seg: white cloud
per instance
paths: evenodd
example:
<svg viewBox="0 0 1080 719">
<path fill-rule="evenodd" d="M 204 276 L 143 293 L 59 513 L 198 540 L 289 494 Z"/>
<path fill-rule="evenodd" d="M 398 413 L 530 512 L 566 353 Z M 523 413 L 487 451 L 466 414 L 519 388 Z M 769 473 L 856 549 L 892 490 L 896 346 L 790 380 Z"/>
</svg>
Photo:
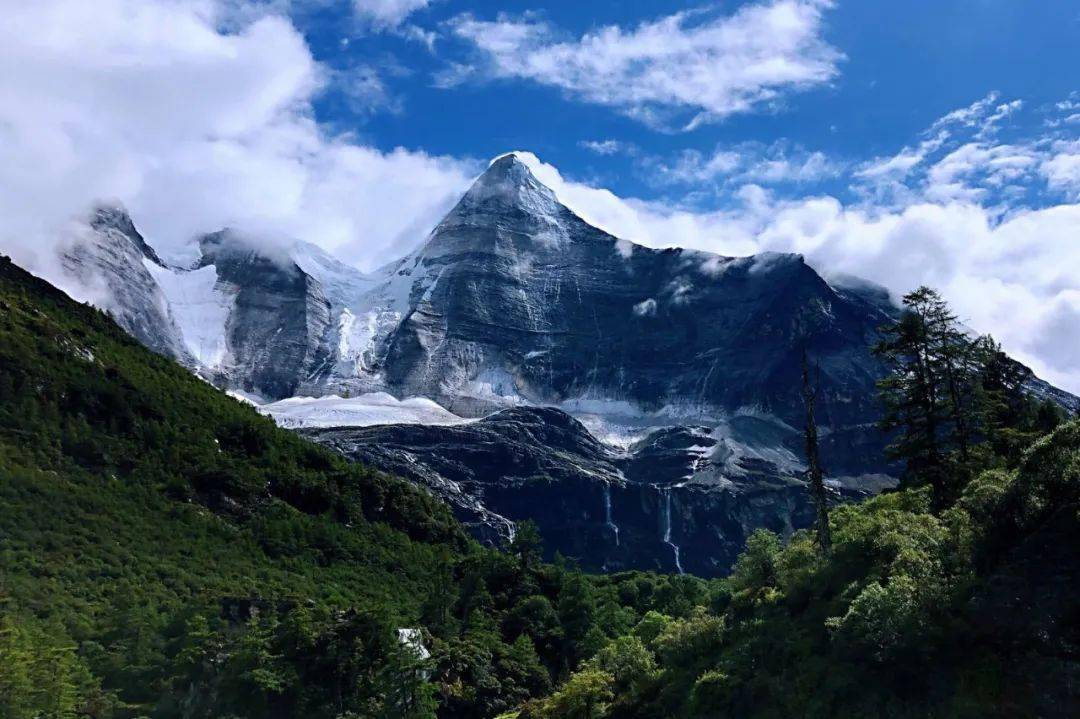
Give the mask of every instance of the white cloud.
<svg viewBox="0 0 1080 719">
<path fill-rule="evenodd" d="M 789 148 L 786 143 L 778 142 L 770 146 L 749 142 L 731 146 L 720 146 L 711 155 L 692 150 L 682 151 L 672 163 L 648 157 L 643 163 L 651 182 L 660 185 L 700 185 L 704 183 L 730 184 L 734 183 L 793 184 L 813 183 L 839 175 L 844 166 L 818 151 L 810 152 L 800 148 Z"/>
<path fill-rule="evenodd" d="M 884 158 L 877 158 L 864 164 L 854 173 L 856 177 L 875 182 L 887 181 L 892 182 L 902 181 L 910 174 L 913 169 L 921 163 L 932 153 L 937 151 L 945 142 L 949 136 L 948 132 L 939 128 L 931 128 L 937 130 L 936 134 L 921 141 L 915 148 L 905 147 L 898 154 Z"/>
<path fill-rule="evenodd" d="M 739 152 L 727 149 L 719 149 L 710 155 L 694 150 L 686 150 L 677 155 L 674 162 L 653 162 L 651 179 L 658 184 L 698 184 L 712 181 L 732 175 L 742 165 L 742 157 Z"/>
<path fill-rule="evenodd" d="M 833 4 L 826 0 L 778 0 L 747 4 L 726 17 L 685 11 L 628 30 L 609 25 L 571 41 L 558 41 L 559 30 L 532 16 L 516 19 L 503 15 L 494 21 L 484 21 L 466 13 L 451 21 L 452 33 L 475 46 L 482 57 L 477 66 L 451 68 L 437 80 L 443 87 L 475 77 L 522 78 L 559 88 L 586 101 L 612 107 L 649 124 L 660 126 L 679 118 L 689 127 L 776 103 L 787 93 L 821 85 L 836 77 L 842 54 L 823 40 L 824 12 Z"/>
<path fill-rule="evenodd" d="M 607 139 L 603 140 L 583 140 L 578 143 L 579 147 L 599 155 L 605 156 L 630 151 L 631 147 L 625 143 L 614 139 Z"/>
<path fill-rule="evenodd" d="M 815 181 L 838 174 L 835 164 L 821 152 L 813 152 L 800 159 L 794 160 L 784 157 L 763 160 L 748 169 L 746 177 L 750 180 L 769 183 L 790 182 L 802 183 Z"/>
<path fill-rule="evenodd" d="M 968 106 L 954 110 L 941 117 L 932 125 L 931 130 L 935 130 L 952 125 L 971 127 L 984 123 L 988 115 L 994 108 L 1000 96 L 1000 92 L 994 91 L 983 98 L 974 102 Z"/>
<path fill-rule="evenodd" d="M 314 60 L 301 35 L 284 17 L 261 14 L 254 5 L 238 16 L 236 0 L 97 0 L 41 0 L 9 7 L 0 26 L 0 66 L 19 71 L 0 73 L 0 248 L 26 263 L 46 263 L 60 226 L 101 198 L 126 203 L 149 241 L 166 254 L 178 255 L 193 236 L 228 225 L 309 240 L 364 266 L 377 265 L 420 240 L 476 169 L 472 163 L 399 149 L 388 153 L 328 134 L 313 118 L 311 103 L 330 73 Z M 243 17 L 231 33 L 220 28 Z M 354 98 L 363 103 L 370 86 Z"/>
<path fill-rule="evenodd" d="M 1051 187 L 1070 193 L 1076 201 L 1080 201 L 1080 140 L 1075 141 L 1054 143 L 1053 154 L 1042 163 L 1039 169 Z"/>
<path fill-rule="evenodd" d="M 394 113 L 400 113 L 404 107 L 402 99 L 391 92 L 377 69 L 366 65 L 360 65 L 349 69 L 333 71 L 331 80 L 336 88 L 342 93 L 355 115 L 362 116 L 385 110 Z"/>
<path fill-rule="evenodd" d="M 1009 102 L 1003 103 L 995 107 L 993 112 L 986 117 L 978 131 L 975 135 L 976 139 L 984 139 L 998 132 L 1001 122 L 1017 112 L 1023 107 L 1023 100 L 1016 99 Z"/>
<path fill-rule="evenodd" d="M 353 0 L 353 6 L 356 13 L 362 18 L 370 22 L 377 28 L 397 28 L 411 14 L 428 6 L 432 0 Z"/>
<path fill-rule="evenodd" d="M 988 145 L 974 142 L 961 145 L 928 169 L 925 193 L 929 199 L 941 201 L 966 200 L 977 201 L 987 193 L 985 186 L 998 187 L 1021 180 L 1032 172 L 1039 162 L 1036 150 L 1032 146 L 1009 145 Z M 982 186 L 974 186 L 968 182 L 978 180 Z"/>
<path fill-rule="evenodd" d="M 1020 99 L 998 103 L 999 94 L 994 92 L 975 103 L 947 114 L 929 126 L 918 145 L 906 147 L 894 156 L 876 158 L 857 167 L 852 176 L 854 190 L 865 199 L 877 205 L 899 208 L 921 201 L 947 202 L 966 201 L 994 207 L 997 212 L 1007 214 L 1035 197 L 1048 204 L 1058 197 L 1076 199 L 1080 190 L 1080 179 L 1074 176 L 1075 156 L 1080 155 L 1080 143 L 1067 139 L 1067 114 L 1074 106 L 1071 99 L 1040 109 L 1043 114 L 1057 112 L 1057 116 L 1046 119 L 1042 125 L 1054 129 L 1043 135 L 1020 137 L 1004 142 L 998 139 L 1003 120 L 1019 113 L 1025 105 Z"/>
</svg>

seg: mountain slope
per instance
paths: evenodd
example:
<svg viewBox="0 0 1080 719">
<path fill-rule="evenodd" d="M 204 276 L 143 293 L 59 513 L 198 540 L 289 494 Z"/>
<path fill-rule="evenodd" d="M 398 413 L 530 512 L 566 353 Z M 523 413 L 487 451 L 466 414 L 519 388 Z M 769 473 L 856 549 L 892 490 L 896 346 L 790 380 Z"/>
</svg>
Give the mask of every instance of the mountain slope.
<svg viewBox="0 0 1080 719">
<path fill-rule="evenodd" d="M 777 255 L 733 259 L 680 249 L 654 250 L 621 241 L 585 223 L 557 200 L 514 155 L 496 160 L 400 271 L 414 274 L 409 311 L 386 342 L 387 383 L 404 393 L 428 395 L 459 413 L 521 399 L 542 404 L 594 399 L 622 400 L 652 411 L 666 406 L 733 411 L 755 405 L 790 421 L 798 414 L 793 360 L 805 349 L 822 365 L 824 405 L 838 427 L 872 413 L 863 397 L 880 370 L 868 351 L 868 340 L 888 314 L 856 294 L 835 291 L 797 256 Z"/>
<path fill-rule="evenodd" d="M 13 719 L 77 716 L 95 719 L 212 719 L 216 717 L 334 719 L 345 715 L 432 718 L 436 701 L 442 717 L 492 717 L 548 690 L 556 674 L 579 665 L 588 641 L 616 632 L 610 616 L 634 623 L 650 609 L 683 614 L 705 595 L 701 580 L 640 575 L 594 578 L 537 562 L 535 544 L 518 544 L 511 555 L 487 550 L 468 540 L 445 506 L 411 484 L 353 464 L 289 432 L 135 341 L 102 312 L 78 303 L 0 256 L 0 716 Z M 593 613 L 602 604 L 616 614 Z"/>
<path fill-rule="evenodd" d="M 194 362 L 184 346 L 169 304 L 154 274 L 165 269 L 161 260 L 140 234 L 125 211 L 115 207 L 102 206 L 94 209 L 84 235 L 68 249 L 61 259 L 64 270 L 94 298 L 99 306 L 113 314 L 118 323 L 154 351 L 193 366 Z"/>
</svg>

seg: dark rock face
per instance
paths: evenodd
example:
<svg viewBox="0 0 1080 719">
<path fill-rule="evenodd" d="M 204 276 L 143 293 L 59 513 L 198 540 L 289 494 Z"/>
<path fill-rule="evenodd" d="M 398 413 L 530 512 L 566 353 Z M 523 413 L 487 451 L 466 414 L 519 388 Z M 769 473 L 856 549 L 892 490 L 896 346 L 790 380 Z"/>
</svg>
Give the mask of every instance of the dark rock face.
<svg viewBox="0 0 1080 719">
<path fill-rule="evenodd" d="M 156 253 L 149 247 L 124 210 L 116 207 L 102 206 L 95 209 L 90 219 L 87 235 L 67 250 L 61 258 L 63 269 L 93 296 L 97 304 L 110 313 L 119 325 L 151 350 L 192 366 L 193 362 L 186 351 L 164 295 L 145 263 L 164 268 Z"/>
<path fill-rule="evenodd" d="M 416 282 L 409 312 L 387 340 L 385 365 L 387 384 L 404 394 L 423 394 L 466 414 L 484 408 L 484 382 L 541 404 L 580 398 L 624 399 L 651 411 L 673 404 L 734 410 L 751 405 L 793 422 L 802 410 L 797 392 L 799 359 L 804 348 L 822 368 L 822 413 L 836 429 L 875 417 L 872 389 L 881 369 L 868 351 L 876 328 L 891 315 L 883 305 L 857 293 L 835 290 L 796 255 L 765 255 L 734 259 L 680 249 L 654 250 L 623 242 L 585 223 L 564 206 L 512 155 L 497 160 L 433 233 L 413 262 L 424 278 Z"/>
<path fill-rule="evenodd" d="M 576 559 L 591 570 L 650 569 L 713 576 L 726 573 L 752 530 L 763 526 L 785 534 L 811 523 L 813 514 L 804 482 L 766 459 L 735 456 L 731 440 L 712 437 L 708 427 L 681 427 L 656 430 L 621 452 L 596 440 L 580 422 L 554 408 L 517 408 L 504 410 L 470 424 L 446 427 L 405 425 L 303 430 L 304 435 L 345 455 L 416 481 L 446 500 L 479 537 L 493 542 L 507 539 L 512 522 L 528 518 L 538 522 L 549 558 L 556 552 Z M 841 488 L 834 493 L 838 499 L 866 495 Z"/>
<path fill-rule="evenodd" d="M 202 266 L 213 264 L 217 272 L 217 283 L 228 287 L 227 293 L 236 297 L 226 325 L 226 336 L 230 361 L 221 369 L 229 385 L 267 397 L 285 397 L 295 394 L 299 384 L 330 361 L 326 337 L 330 323 L 330 307 L 319 284 L 286 257 L 272 258 L 258 252 L 243 240 L 224 230 L 201 238 Z"/>
<path fill-rule="evenodd" d="M 1063 408 L 1073 416 L 1080 415 L 1080 398 L 1056 387 L 1043 380 L 1033 376 L 1025 385 L 1026 391 L 1032 396 L 1041 400 L 1048 400 Z"/>
</svg>

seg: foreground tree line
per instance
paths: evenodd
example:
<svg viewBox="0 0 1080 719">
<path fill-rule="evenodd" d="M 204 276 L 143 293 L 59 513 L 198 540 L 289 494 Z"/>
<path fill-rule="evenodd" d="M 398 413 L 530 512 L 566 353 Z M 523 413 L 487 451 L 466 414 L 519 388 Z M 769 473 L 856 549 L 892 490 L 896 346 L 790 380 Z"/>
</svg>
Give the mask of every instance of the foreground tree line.
<svg viewBox="0 0 1080 719">
<path fill-rule="evenodd" d="M 822 524 L 785 539 L 763 531 L 754 534 L 730 578 L 711 581 L 638 572 L 603 576 L 584 575 L 568 561 L 541 562 L 540 537 L 527 522 L 505 552 L 470 542 L 443 506 L 404 482 L 365 470 L 302 440 L 139 346 L 102 315 L 0 260 L 0 716 L 5 719 L 279 717 L 516 717 L 1052 716 L 1045 706 L 1075 707 L 1076 697 L 1061 690 L 1076 646 L 1075 605 L 1075 558 L 1059 549 L 1076 547 L 1080 476 L 1080 425 L 1033 401 L 1023 391 L 1024 371 L 998 353 L 945 355 L 937 320 L 914 323 L 915 301 L 881 345 L 891 370 L 883 385 L 897 460 L 906 465 L 902 488 L 859 505 L 821 506 L 829 541 L 820 542 Z M 951 342 L 972 342 L 949 321 Z M 814 370 L 808 361 L 808 408 L 812 408 Z"/>
<path fill-rule="evenodd" d="M 751 536 L 730 577 L 710 586 L 709 601 L 682 617 L 651 613 L 629 632 L 599 647 L 554 693 L 506 716 L 519 719 L 709 717 L 898 717 L 1075 716 L 1080 707 L 1074 676 L 1080 668 L 1080 595 L 1080 560 L 1074 551 L 1080 532 L 1080 425 L 1055 404 L 1031 397 L 1031 371 L 1007 357 L 993 338 L 967 334 L 938 294 L 925 286 L 904 297 L 898 321 L 884 328 L 875 350 L 888 371 L 878 384 L 885 412 L 880 428 L 894 438 L 887 452 L 903 468 L 900 488 L 860 504 L 829 507 L 815 420 L 816 368 L 804 358 L 803 393 L 807 408 L 806 443 L 808 485 L 818 507 L 816 525 L 786 539 L 762 529 Z"/>
</svg>

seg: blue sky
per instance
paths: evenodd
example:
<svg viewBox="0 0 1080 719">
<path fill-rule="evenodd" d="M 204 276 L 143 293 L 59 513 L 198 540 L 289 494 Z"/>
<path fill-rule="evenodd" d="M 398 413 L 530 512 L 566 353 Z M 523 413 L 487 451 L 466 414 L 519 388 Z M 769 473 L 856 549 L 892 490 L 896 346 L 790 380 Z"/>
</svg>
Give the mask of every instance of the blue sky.
<svg viewBox="0 0 1080 719">
<path fill-rule="evenodd" d="M 510 149 L 529 149 L 570 176 L 585 178 L 632 197 L 677 196 L 679 189 L 657 187 L 640 156 L 670 156 L 689 149 L 708 154 L 718 147 L 752 142 L 825 153 L 838 161 L 856 162 L 897 152 L 944 114 L 997 92 L 1003 100 L 1022 99 L 1026 109 L 1002 128 L 1001 138 L 1028 137 L 1045 118 L 1040 111 L 1075 92 L 1080 58 L 1080 5 L 1066 0 L 914 0 L 906 3 L 840 2 L 822 12 L 821 40 L 838 52 L 836 77 L 810 86 L 785 90 L 776 101 L 683 131 L 676 127 L 656 128 L 622 114 L 617 108 L 584 100 L 568 90 L 521 78 L 478 78 L 445 90 L 435 81 L 449 64 L 476 62 L 476 47 L 453 34 L 452 23 L 465 12 L 482 21 L 527 19 L 548 24 L 557 39 L 569 42 L 610 25 L 628 30 L 679 12 L 695 12 L 688 26 L 728 17 L 748 3 L 618 2 L 458 2 L 446 0 L 417 9 L 394 27 L 372 26 L 347 2 L 293 5 L 292 13 L 318 59 L 347 75 L 359 67 L 375 71 L 386 90 L 383 107 L 356 106 L 348 100 L 348 80 L 330 88 L 315 104 L 320 119 L 384 149 L 402 146 L 438 154 L 487 158 Z M 581 143 L 608 140 L 637 148 L 633 157 L 623 151 L 601 156 L 583 149 Z M 827 178 L 819 188 L 843 195 L 845 178 Z M 416 40 L 407 28 L 435 34 L 433 49 Z"/>
<path fill-rule="evenodd" d="M 758 0 L 735 2 L 375 0 L 39 0 L 7 4 L 0 37 L 0 249 L 45 275 L 95 201 L 122 203 L 158 254 L 180 265 L 194 260 L 197 236 L 229 226 L 269 245 L 308 241 L 365 271 L 382 265 L 417 247 L 495 154 L 520 149 L 535 174 L 586 220 L 622 238 L 653 247 L 678 245 L 733 256 L 768 251 L 801 253 L 822 275 L 854 274 L 885 286 L 897 296 L 923 283 L 938 288 L 970 327 L 995 334 L 1008 351 L 1059 385 L 1080 393 L 1080 6 L 1076 0 Z"/>
</svg>

